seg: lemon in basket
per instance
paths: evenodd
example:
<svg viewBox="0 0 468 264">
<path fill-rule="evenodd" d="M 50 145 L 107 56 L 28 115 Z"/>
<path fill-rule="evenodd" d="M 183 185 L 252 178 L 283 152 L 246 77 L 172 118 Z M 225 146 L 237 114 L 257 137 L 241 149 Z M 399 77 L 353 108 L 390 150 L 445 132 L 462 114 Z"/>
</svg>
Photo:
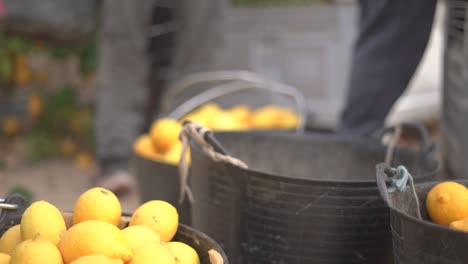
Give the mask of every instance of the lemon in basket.
<svg viewBox="0 0 468 264">
<path fill-rule="evenodd" d="M 212 124 L 211 128 L 216 131 L 230 131 L 243 130 L 247 129 L 246 123 L 244 123 L 239 120 L 233 115 L 227 112 L 220 112 L 215 116 L 214 116 L 212 120 Z"/>
<path fill-rule="evenodd" d="M 197 253 L 193 248 L 186 244 L 181 242 L 176 241 L 172 241 L 167 243 L 167 245 L 170 249 L 172 254 L 175 258 L 177 264 L 200 264 L 200 261 L 199 257 Z"/>
<path fill-rule="evenodd" d="M 59 250 L 62 254 L 65 263 L 69 263 L 83 256 L 96 254 L 106 256 L 110 258 L 120 259 L 127 263 L 132 257 L 132 252 L 128 247 L 122 232 L 118 227 L 110 223 L 96 220 L 88 220 L 74 225 L 64 234 L 62 239 L 58 245 Z"/>
<path fill-rule="evenodd" d="M 121 205 L 119 200 L 113 192 L 104 188 L 96 187 L 88 190 L 81 194 L 77 200 L 73 212 L 73 225 L 84 221 L 91 220 L 99 220 L 107 222 L 117 226 L 119 225 L 122 212 Z"/>
<path fill-rule="evenodd" d="M 156 234 L 153 230 L 148 227 L 140 225 L 136 225 L 132 226 L 129 226 L 122 230 L 123 233 L 128 246 L 133 252 L 140 246 L 146 243 L 153 242 L 160 242 L 160 238 L 158 234 Z"/>
<path fill-rule="evenodd" d="M 451 222 L 449 225 L 450 228 L 456 229 L 461 231 L 465 231 L 468 232 L 468 218 L 463 218 L 463 219 Z"/>
<path fill-rule="evenodd" d="M 171 147 L 167 153 L 163 156 L 162 160 L 166 161 L 167 163 L 174 164 L 174 165 L 179 163 L 181 157 L 182 149 L 182 143 L 179 141 L 172 145 Z M 191 149 L 187 148 L 186 157 L 187 164 L 190 164 L 190 150 Z"/>
<path fill-rule="evenodd" d="M 84 256 L 77 259 L 71 262 L 70 264 L 124 264 L 124 262 L 120 259 L 114 259 L 101 255 L 87 255 L 89 256 Z"/>
<path fill-rule="evenodd" d="M 32 239 L 38 234 L 40 234 L 42 238 L 47 239 L 55 245 L 58 243 L 61 237 L 66 230 L 66 225 L 62 214 L 57 207 L 43 200 L 32 203 L 24 212 L 20 224 L 20 228 L 22 240 Z"/>
<path fill-rule="evenodd" d="M 165 201 L 159 200 L 153 200 L 145 203 L 141 205 L 135 210 L 130 219 L 129 226 L 140 225 L 146 226 L 150 228 L 160 236 L 161 241 L 166 242 L 171 241 L 177 231 L 178 227 L 179 217 L 176 208 L 169 203 Z"/>
<path fill-rule="evenodd" d="M 21 236 L 20 226 L 19 224 L 10 228 L 4 233 L 0 239 L 0 253 L 11 254 L 11 253 L 18 244 L 22 241 Z"/>
<path fill-rule="evenodd" d="M 139 136 L 134 143 L 133 148 L 134 152 L 140 156 L 143 157 L 154 160 L 158 160 L 162 158 L 162 155 L 157 152 L 153 144 L 152 138 L 147 134 L 146 134 Z"/>
<path fill-rule="evenodd" d="M 128 264 L 156 264 L 154 263 L 163 264 L 178 264 L 166 244 L 159 242 L 150 242 L 152 243 L 147 243 L 137 248 L 132 259 Z"/>
<path fill-rule="evenodd" d="M 243 124 L 248 125 L 252 116 L 252 112 L 250 108 L 246 105 L 237 105 L 233 107 L 226 110 L 229 113 Z"/>
<path fill-rule="evenodd" d="M 10 263 L 10 259 L 11 259 L 10 255 L 4 253 L 0 253 L 0 264 L 8 264 Z"/>
<path fill-rule="evenodd" d="M 20 243 L 15 249 L 12 253 L 11 258 L 9 264 L 61 264 L 63 263 L 61 254 L 55 245 L 49 241 L 38 234 L 32 239 L 28 239 Z"/>
<path fill-rule="evenodd" d="M 150 129 L 150 135 L 152 139 L 154 145 L 158 151 L 158 152 L 163 153 L 167 152 L 170 148 L 175 142 L 179 141 L 179 134 L 181 130 L 181 124 L 177 120 L 168 118 L 161 118 L 163 119 L 156 120 Z"/>
<path fill-rule="evenodd" d="M 436 185 L 428 192 L 426 199 L 426 207 L 429 215 L 432 221 L 439 224 L 448 226 L 452 222 L 468 217 L 468 191 L 465 186 L 455 182 L 446 181 L 448 182 L 443 182 Z"/>
</svg>

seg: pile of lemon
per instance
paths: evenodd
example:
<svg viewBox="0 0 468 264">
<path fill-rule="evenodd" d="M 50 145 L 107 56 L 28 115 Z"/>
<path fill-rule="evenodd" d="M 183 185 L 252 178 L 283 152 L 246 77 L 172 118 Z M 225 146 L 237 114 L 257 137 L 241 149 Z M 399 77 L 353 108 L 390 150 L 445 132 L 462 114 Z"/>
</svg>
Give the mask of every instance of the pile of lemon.
<svg viewBox="0 0 468 264">
<path fill-rule="evenodd" d="M 193 248 L 182 242 L 171 241 L 178 230 L 178 212 L 171 204 L 160 200 L 152 200 L 141 205 L 133 213 L 127 224 L 122 218 L 121 205 L 118 199 L 111 191 L 101 188 L 92 188 L 82 194 L 76 202 L 73 213 L 63 214 L 53 205 L 45 201 L 38 201 L 31 204 L 25 211 L 19 224 L 7 230 L 0 239 L 0 264 L 146 264 L 200 264 L 199 256 Z"/>
<path fill-rule="evenodd" d="M 426 206 L 429 217 L 435 223 L 459 230 L 468 231 L 468 189 L 463 185 L 459 183 L 450 181 L 446 181 L 435 185 L 428 193 L 426 199 Z"/>
<path fill-rule="evenodd" d="M 184 121 L 188 120 L 202 125 L 214 131 L 235 131 L 269 129 L 295 129 L 299 125 L 300 119 L 297 113 L 288 108 L 272 105 L 268 105 L 255 109 L 253 109 L 246 105 L 237 105 L 233 107 L 224 109 L 214 103 L 210 102 L 203 105 L 196 110 L 188 114 L 179 120 L 164 118 L 156 120 L 152 125 L 148 134 L 141 135 L 134 143 L 134 150 L 137 155 L 151 159 L 166 162 L 172 164 L 178 163 L 181 155 L 182 145 L 178 137 Z"/>
</svg>

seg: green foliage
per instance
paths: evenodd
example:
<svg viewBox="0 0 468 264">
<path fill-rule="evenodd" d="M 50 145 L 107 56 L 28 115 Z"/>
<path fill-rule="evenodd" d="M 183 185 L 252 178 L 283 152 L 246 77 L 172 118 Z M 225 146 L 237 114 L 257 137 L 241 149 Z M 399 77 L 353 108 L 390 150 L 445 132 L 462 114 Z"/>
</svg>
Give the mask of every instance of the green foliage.
<svg viewBox="0 0 468 264">
<path fill-rule="evenodd" d="M 65 87 L 55 92 L 48 93 L 43 95 L 44 104 L 44 108 L 43 112 L 40 117 L 38 123 L 39 128 L 43 130 L 51 132 L 53 134 L 60 134 L 70 132 L 69 125 L 73 118 L 78 106 L 76 93 L 74 89 L 70 87 Z"/>
<path fill-rule="evenodd" d="M 54 141 L 52 136 L 45 131 L 37 130 L 31 130 L 25 134 L 26 149 L 27 161 L 31 163 L 36 163 L 45 159 L 56 156 L 58 155 L 59 151 L 58 145 Z"/>
<path fill-rule="evenodd" d="M 31 191 L 27 188 L 21 185 L 15 185 L 8 193 L 8 195 L 17 194 L 19 194 L 23 196 L 29 204 L 32 203 L 33 199 L 33 195 Z"/>
</svg>

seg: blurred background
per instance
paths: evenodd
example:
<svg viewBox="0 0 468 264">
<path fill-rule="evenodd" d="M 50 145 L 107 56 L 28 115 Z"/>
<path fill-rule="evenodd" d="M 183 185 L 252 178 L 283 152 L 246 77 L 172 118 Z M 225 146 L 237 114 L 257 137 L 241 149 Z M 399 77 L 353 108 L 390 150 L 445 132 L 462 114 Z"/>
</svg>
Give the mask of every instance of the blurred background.
<svg viewBox="0 0 468 264">
<path fill-rule="evenodd" d="M 21 191 L 34 199 L 39 198 L 53 201 L 59 208 L 67 210 L 78 195 L 92 184 L 92 179 L 97 173 L 95 122 L 95 100 L 99 90 L 96 84 L 98 34 L 100 26 L 101 5 L 99 1 L 89 0 L 76 1 L 68 0 L 0 0 L 0 196 L 16 191 Z M 205 47 L 213 55 L 208 69 L 247 70 L 266 78 L 296 87 L 305 95 L 309 115 L 307 126 L 314 128 L 334 130 L 344 101 L 352 46 L 355 34 L 358 8 L 355 0 L 233 0 L 221 1 L 222 19 L 218 28 L 222 33 L 223 43 Z M 408 90 L 393 109 L 387 123 L 395 123 L 405 120 L 425 121 L 435 127 L 434 134 L 438 133 L 441 104 L 442 69 L 446 5 L 442 0 L 438 5 L 429 45 Z M 172 98 L 164 86 L 178 78 L 168 74 L 168 67 L 175 41 L 174 36 L 179 29 L 174 18 L 175 1 L 159 1 L 152 11 L 152 24 L 148 31 L 149 57 L 151 64 L 150 94 L 145 116 L 147 125 L 158 116 L 169 111 L 162 106 L 161 101 L 172 108 L 187 99 L 190 94 Z M 132 210 L 138 203 L 140 197 L 136 194 L 123 199 L 124 210 Z M 195 60 L 195 64 L 206 63 Z"/>
</svg>

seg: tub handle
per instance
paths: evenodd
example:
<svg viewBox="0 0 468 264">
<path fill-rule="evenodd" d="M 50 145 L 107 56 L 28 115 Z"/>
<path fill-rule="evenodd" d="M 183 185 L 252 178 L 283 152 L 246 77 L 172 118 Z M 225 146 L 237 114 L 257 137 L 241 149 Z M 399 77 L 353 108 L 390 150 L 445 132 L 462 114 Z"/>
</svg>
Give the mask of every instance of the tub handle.
<svg viewBox="0 0 468 264">
<path fill-rule="evenodd" d="M 377 132 L 377 138 L 382 139 L 386 134 L 390 133 L 394 133 L 397 129 L 397 127 L 401 127 L 403 129 L 413 129 L 417 131 L 419 135 L 421 148 L 420 146 L 420 152 L 424 155 L 431 155 L 434 151 L 434 145 L 431 140 L 429 133 L 425 126 L 422 123 L 418 122 L 404 122 L 394 126 L 392 126 L 384 128 Z"/>
<path fill-rule="evenodd" d="M 400 165 L 396 168 L 393 168 L 388 165 L 384 163 L 379 163 L 376 167 L 376 180 L 379 191 L 382 198 L 387 204 L 389 207 L 393 207 L 391 201 L 389 197 L 389 193 L 399 191 L 403 192 L 406 191 L 406 187 L 409 185 L 411 191 L 415 202 L 416 208 L 416 214 L 418 219 L 422 219 L 419 200 L 415 187 L 414 180 L 412 176 L 404 165 Z M 390 187 L 387 186 L 390 185 Z"/>
<path fill-rule="evenodd" d="M 203 104 L 220 97 L 237 92 L 247 90 L 262 90 L 267 92 L 274 93 L 292 98 L 296 106 L 296 110 L 299 116 L 299 123 L 297 128 L 297 132 L 304 132 L 308 113 L 307 104 L 304 96 L 301 91 L 294 87 L 285 84 L 263 79 L 253 73 L 241 71 L 215 71 L 211 72 L 203 72 L 190 75 L 177 82 L 168 89 L 168 94 L 174 97 L 183 90 L 188 87 L 198 84 L 202 84 L 217 81 L 222 83 L 200 93 L 184 102 L 171 111 L 167 116 L 176 119 L 180 119 L 184 116 Z"/>
</svg>

